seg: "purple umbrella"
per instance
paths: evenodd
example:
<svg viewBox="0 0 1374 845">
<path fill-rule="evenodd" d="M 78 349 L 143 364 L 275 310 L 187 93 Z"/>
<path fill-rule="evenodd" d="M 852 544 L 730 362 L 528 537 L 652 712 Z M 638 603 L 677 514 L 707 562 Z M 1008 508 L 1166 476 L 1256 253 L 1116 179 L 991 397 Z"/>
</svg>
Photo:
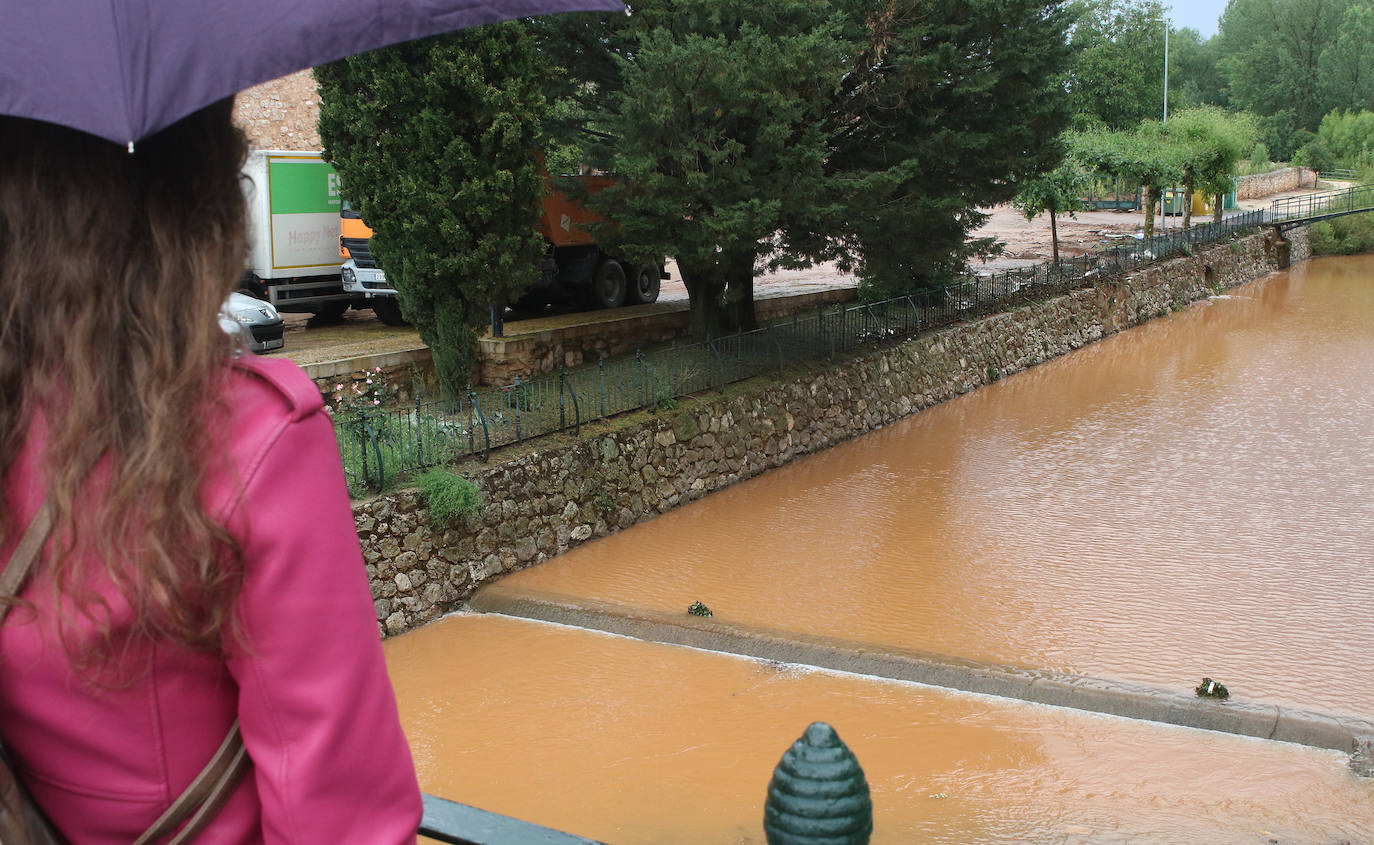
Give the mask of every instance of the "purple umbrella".
<svg viewBox="0 0 1374 845">
<path fill-rule="evenodd" d="M 205 106 L 251 86 L 305 68 L 396 43 L 502 20 L 569 11 L 623 11 L 621 0 L 6 0 L 0 25 L 0 114 L 31 118 L 75 128 L 122 144 L 136 142 Z"/>
</svg>

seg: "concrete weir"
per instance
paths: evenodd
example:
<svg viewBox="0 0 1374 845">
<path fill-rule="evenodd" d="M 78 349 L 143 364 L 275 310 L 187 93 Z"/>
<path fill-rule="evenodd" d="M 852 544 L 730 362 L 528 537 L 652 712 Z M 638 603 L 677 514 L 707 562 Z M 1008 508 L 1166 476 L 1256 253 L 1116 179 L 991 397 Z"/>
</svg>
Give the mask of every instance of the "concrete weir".
<svg viewBox="0 0 1374 845">
<path fill-rule="evenodd" d="M 1374 778 L 1374 723 L 1357 718 L 1297 710 L 1257 702 L 1208 700 L 1170 690 L 1111 680 L 969 661 L 897 648 L 876 648 L 870 644 L 717 622 L 712 619 L 623 606 L 583 599 L 510 590 L 494 583 L 479 590 L 468 602 L 472 610 L 549 622 L 632 637 L 636 639 L 909 682 L 1081 710 L 1342 751 L 1352 755 L 1351 764 L 1357 774 Z"/>
</svg>

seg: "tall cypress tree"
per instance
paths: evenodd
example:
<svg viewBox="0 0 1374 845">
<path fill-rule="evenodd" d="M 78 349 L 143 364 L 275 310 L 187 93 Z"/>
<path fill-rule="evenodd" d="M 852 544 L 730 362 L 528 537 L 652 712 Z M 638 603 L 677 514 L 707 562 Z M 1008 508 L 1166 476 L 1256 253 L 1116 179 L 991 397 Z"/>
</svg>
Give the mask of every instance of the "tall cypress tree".
<svg viewBox="0 0 1374 845">
<path fill-rule="evenodd" d="M 460 391 L 471 382 L 476 350 L 476 327 L 485 321 L 491 304 L 511 301 L 535 280 L 544 246 L 538 231 L 539 201 L 544 187 L 534 156 L 547 110 L 542 90 L 548 69 L 535 52 L 524 23 L 508 22 L 386 48 L 315 69 L 321 97 L 319 129 L 327 157 L 340 173 L 345 193 L 374 231 L 371 249 L 398 291 L 402 311 L 433 351 L 437 374 L 447 391 Z"/>
<path fill-rule="evenodd" d="M 573 81 L 563 92 L 577 103 L 581 121 L 568 123 L 590 164 L 619 175 L 620 183 L 590 199 L 614 224 L 601 228 L 598 239 L 634 259 L 673 255 L 690 295 L 694 330 L 701 335 L 754 327 L 753 280 L 756 268 L 779 256 L 774 237 L 796 210 L 824 199 L 825 132 L 822 121 L 850 53 L 835 6 L 828 0 L 647 0 L 635 3 L 632 16 L 615 19 L 584 17 L 546 22 L 546 49 L 556 63 L 570 67 Z"/>
<path fill-rule="evenodd" d="M 1058 137 L 1069 117 L 1063 77 L 1069 56 L 1063 3 L 1040 0 L 644 0 L 627 19 L 574 18 L 545 23 L 541 47 L 572 72 L 562 95 L 576 103 L 579 120 L 567 123 L 593 165 L 623 174 L 625 184 L 594 199 L 619 226 L 602 237 L 620 240 L 621 252 L 674 255 L 688 287 L 698 333 L 751 327 L 753 273 L 765 265 L 798 265 L 829 256 L 858 269 L 875 293 L 935 287 L 982 245 L 964 241 L 985 218 L 976 209 L 1012 198 L 1024 176 L 1053 169 L 1064 153 Z"/>
<path fill-rule="evenodd" d="M 862 25 L 865 39 L 828 120 L 832 153 L 827 162 L 841 216 L 829 221 L 828 235 L 841 258 L 857 264 L 870 296 L 881 296 L 933 288 L 962 273 L 967 257 L 992 244 L 967 239 L 987 218 L 979 209 L 1010 200 L 1027 177 L 1052 170 L 1064 156 L 1060 134 L 1068 120 L 1068 100 L 1062 84 L 1070 52 L 1065 39 L 1069 18 L 1061 3 L 1027 0 L 852 0 L 850 19 Z"/>
</svg>

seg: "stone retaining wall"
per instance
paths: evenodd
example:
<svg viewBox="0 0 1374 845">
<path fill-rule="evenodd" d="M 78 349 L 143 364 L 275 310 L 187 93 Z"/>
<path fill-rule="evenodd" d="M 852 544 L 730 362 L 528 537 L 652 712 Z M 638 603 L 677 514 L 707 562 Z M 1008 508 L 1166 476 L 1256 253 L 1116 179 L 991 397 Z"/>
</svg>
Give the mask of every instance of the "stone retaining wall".
<svg viewBox="0 0 1374 845">
<path fill-rule="evenodd" d="M 1238 178 L 1236 195 L 1239 200 L 1262 198 L 1278 193 L 1316 187 L 1317 181 L 1317 171 L 1299 167 L 1290 167 L 1262 174 L 1245 175 Z"/>
<path fill-rule="evenodd" d="M 1307 253 L 1305 229 L 1291 231 L 1288 244 L 1264 233 L 1200 249 L 1197 254 L 1146 268 L 1121 279 L 824 365 L 781 383 L 758 379 L 726 394 L 704 394 L 683 400 L 675 411 L 595 437 L 484 466 L 470 476 L 484 495 L 485 512 L 459 526 L 434 528 L 415 491 L 405 490 L 355 505 L 355 514 L 382 635 L 399 634 L 449 611 L 483 581 L 544 561 L 590 539 L 612 533 L 794 459 L 886 425 L 922 409 L 1156 317 L 1214 292 L 1262 277 L 1277 268 L 1284 251 L 1294 260 Z"/>
</svg>

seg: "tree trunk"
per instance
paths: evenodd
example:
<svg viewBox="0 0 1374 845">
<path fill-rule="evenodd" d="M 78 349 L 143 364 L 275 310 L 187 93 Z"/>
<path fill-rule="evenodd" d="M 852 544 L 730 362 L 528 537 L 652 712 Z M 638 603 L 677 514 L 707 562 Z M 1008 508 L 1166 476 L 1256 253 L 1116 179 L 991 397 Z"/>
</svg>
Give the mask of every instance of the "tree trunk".
<svg viewBox="0 0 1374 845">
<path fill-rule="evenodd" d="M 1144 236 L 1146 240 L 1150 239 L 1154 233 L 1154 216 L 1157 200 L 1163 198 L 1157 194 L 1152 187 L 1145 191 L 1145 213 Z"/>
<path fill-rule="evenodd" d="M 1221 223 L 1223 219 L 1225 193 L 1218 193 L 1215 197 L 1215 201 L 1213 209 L 1213 223 Z"/>
<path fill-rule="evenodd" d="M 755 330 L 758 326 L 754 306 L 754 268 L 756 255 L 753 249 L 731 253 L 723 263 L 727 285 L 725 295 L 727 318 L 734 330 L 747 332 Z"/>
<path fill-rule="evenodd" d="M 717 337 L 729 332 L 729 322 L 723 300 L 726 284 L 719 276 L 720 271 L 715 262 L 694 263 L 689 259 L 678 257 L 678 269 L 688 293 L 691 318 L 691 333 L 695 338 Z"/>
<path fill-rule="evenodd" d="M 1183 219 L 1183 229 L 1191 229 L 1192 211 L 1192 207 L 1194 192 L 1192 185 L 1187 185 L 1185 189 L 1185 207 Z"/>
<path fill-rule="evenodd" d="M 1057 233 L 1057 222 L 1055 210 L 1049 210 L 1052 236 L 1052 261 L 1056 271 L 1058 270 L 1060 260 Z"/>
</svg>

